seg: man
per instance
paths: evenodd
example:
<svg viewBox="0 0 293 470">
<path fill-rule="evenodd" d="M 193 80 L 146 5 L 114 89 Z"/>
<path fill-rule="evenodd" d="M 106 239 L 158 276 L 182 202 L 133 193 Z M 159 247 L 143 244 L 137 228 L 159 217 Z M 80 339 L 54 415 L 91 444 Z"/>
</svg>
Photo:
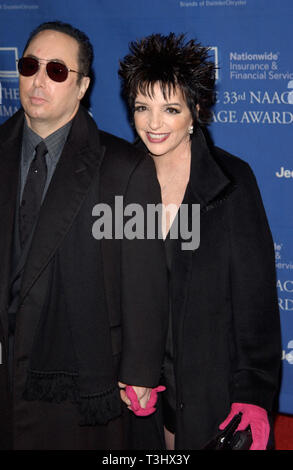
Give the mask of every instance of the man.
<svg viewBox="0 0 293 470">
<path fill-rule="evenodd" d="M 0 449 L 121 449 L 127 446 L 118 382 L 134 386 L 142 407 L 146 406 L 151 388 L 158 385 L 163 352 L 167 317 L 166 282 L 164 260 L 161 243 L 157 240 L 100 239 L 92 233 L 94 207 L 101 202 L 114 209 L 115 195 L 123 196 L 124 204 L 137 203 L 144 207 L 161 199 L 151 160 L 122 140 L 98 130 L 95 123 L 80 104 L 89 86 L 89 72 L 92 60 L 92 48 L 87 37 L 70 25 L 58 22 L 43 23 L 31 34 L 19 63 L 21 109 L 0 128 L 0 206 L 1 216 L 0 239 L 0 330 L 1 336 L 0 395 Z"/>
</svg>

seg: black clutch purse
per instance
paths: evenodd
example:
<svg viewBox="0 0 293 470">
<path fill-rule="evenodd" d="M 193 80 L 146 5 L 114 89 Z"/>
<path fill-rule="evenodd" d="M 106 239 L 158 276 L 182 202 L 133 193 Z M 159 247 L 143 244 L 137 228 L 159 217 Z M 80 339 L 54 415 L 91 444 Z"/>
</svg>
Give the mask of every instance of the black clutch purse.
<svg viewBox="0 0 293 470">
<path fill-rule="evenodd" d="M 249 450 L 252 443 L 252 439 L 251 430 L 249 426 L 243 431 L 236 431 L 237 428 L 241 420 L 242 414 L 243 413 L 239 413 L 233 417 L 233 418 L 225 428 L 221 431 L 210 441 L 206 444 L 203 450 Z"/>
</svg>

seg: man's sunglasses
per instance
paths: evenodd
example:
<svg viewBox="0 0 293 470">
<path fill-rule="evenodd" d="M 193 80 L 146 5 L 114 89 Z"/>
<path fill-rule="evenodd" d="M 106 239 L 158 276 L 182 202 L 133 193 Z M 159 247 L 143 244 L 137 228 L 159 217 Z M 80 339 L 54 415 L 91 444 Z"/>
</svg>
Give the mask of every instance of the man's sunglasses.
<svg viewBox="0 0 293 470">
<path fill-rule="evenodd" d="M 55 61 L 50 61 L 38 59 L 31 57 L 24 57 L 18 60 L 18 70 L 20 74 L 27 77 L 32 76 L 38 72 L 41 63 L 46 63 L 46 70 L 48 77 L 52 80 L 56 82 L 63 82 L 67 79 L 69 71 L 83 75 L 83 73 L 67 68 L 65 64 Z"/>
</svg>

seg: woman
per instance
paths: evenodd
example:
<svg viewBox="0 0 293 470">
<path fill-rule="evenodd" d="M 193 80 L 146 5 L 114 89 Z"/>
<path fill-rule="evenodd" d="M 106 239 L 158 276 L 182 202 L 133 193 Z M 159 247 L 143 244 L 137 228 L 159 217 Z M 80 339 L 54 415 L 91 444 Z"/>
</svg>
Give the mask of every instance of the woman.
<svg viewBox="0 0 293 470">
<path fill-rule="evenodd" d="M 208 59 L 208 49 L 193 41 L 186 42 L 183 35 L 176 36 L 172 33 L 167 36 L 155 34 L 130 44 L 130 52 L 121 63 L 119 72 L 124 91 L 140 142 L 145 147 L 155 163 L 164 206 L 171 204 L 177 208 L 177 215 L 171 212 L 163 229 L 170 279 L 170 333 L 166 349 L 166 358 L 163 372 L 166 389 L 163 393 L 165 437 L 167 449 L 200 449 L 241 410 L 242 418 L 239 429 L 251 426 L 253 442 L 250 449 L 266 449 L 270 431 L 268 415 L 272 410 L 277 390 L 281 354 L 279 318 L 276 291 L 273 242 L 255 178 L 247 163 L 212 145 L 205 137 L 203 123 L 207 122 L 214 99 L 214 66 Z M 183 207 L 191 208 L 193 204 L 200 204 L 200 246 L 195 249 L 183 249 L 181 230 L 176 240 L 171 235 L 171 228 L 179 216 Z"/>
</svg>

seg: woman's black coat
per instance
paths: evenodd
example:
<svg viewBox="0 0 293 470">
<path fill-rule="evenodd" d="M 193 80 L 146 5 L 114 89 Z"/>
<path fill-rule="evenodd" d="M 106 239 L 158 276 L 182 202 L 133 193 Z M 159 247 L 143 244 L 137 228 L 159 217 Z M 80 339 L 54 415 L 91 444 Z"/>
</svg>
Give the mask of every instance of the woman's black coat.
<svg viewBox="0 0 293 470">
<path fill-rule="evenodd" d="M 173 313 L 173 333 L 175 353 L 175 370 L 177 393 L 176 432 L 176 449 L 201 449 L 218 430 L 218 426 L 226 417 L 233 402 L 248 403 L 258 405 L 268 410 L 272 409 L 277 390 L 281 357 L 280 327 L 276 288 L 273 242 L 259 191 L 253 174 L 248 164 L 218 148 L 209 147 L 201 130 L 196 129 L 192 144 L 192 154 L 191 173 L 185 202 L 200 204 L 200 246 L 193 251 L 181 250 L 181 240 L 178 240 L 173 257 L 171 282 Z"/>
</svg>

